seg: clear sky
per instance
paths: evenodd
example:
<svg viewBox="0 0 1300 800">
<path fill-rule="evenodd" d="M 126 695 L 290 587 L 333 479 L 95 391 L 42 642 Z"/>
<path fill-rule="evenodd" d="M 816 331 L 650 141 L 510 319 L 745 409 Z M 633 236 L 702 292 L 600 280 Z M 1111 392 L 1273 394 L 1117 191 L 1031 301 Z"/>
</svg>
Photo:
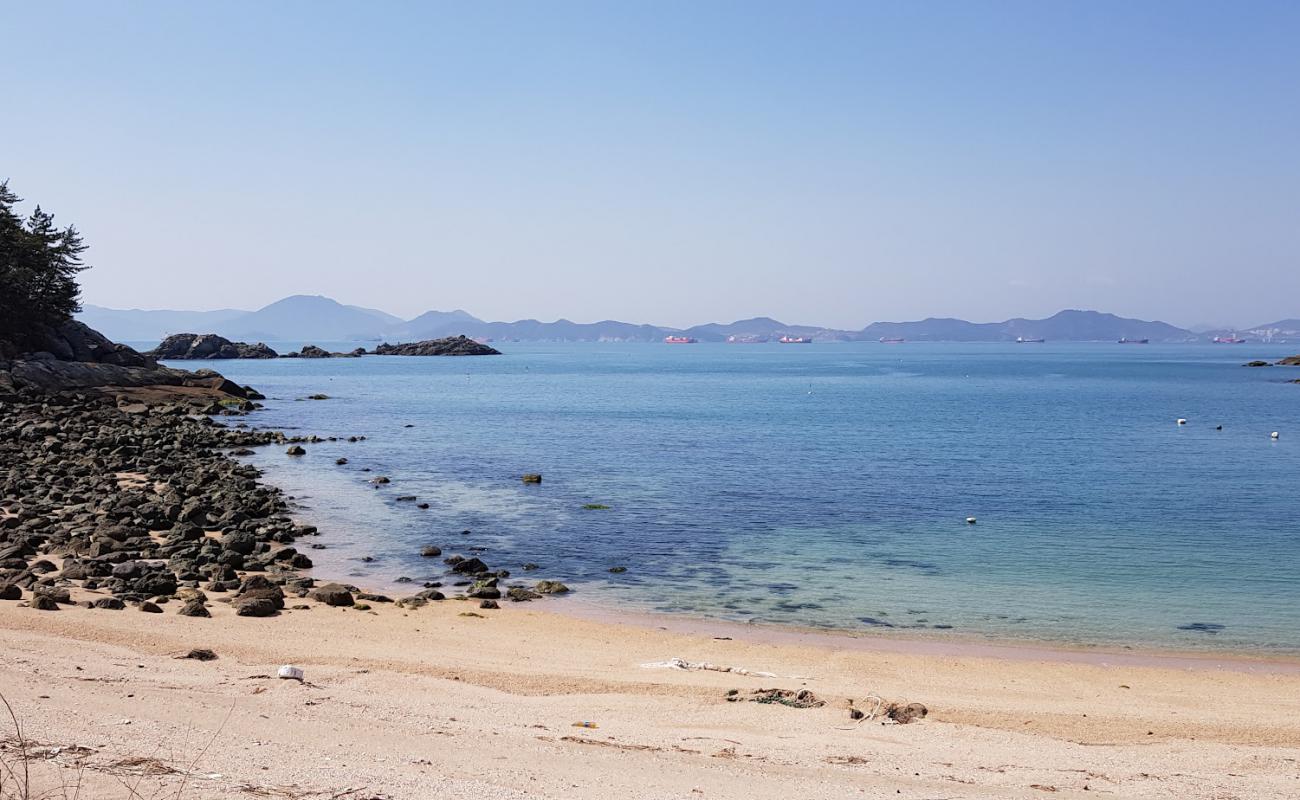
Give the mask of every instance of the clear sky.
<svg viewBox="0 0 1300 800">
<path fill-rule="evenodd" d="M 0 173 L 16 191 L 82 228 L 92 247 L 83 298 L 100 306 L 156 308 L 254 308 L 292 293 L 322 294 L 403 315 L 461 307 L 484 318 L 602 319 L 682 325 L 765 314 L 790 322 L 857 328 L 871 321 L 954 315 L 981 321 L 1081 307 L 1175 322 L 1244 325 L 1300 315 L 1300 3 L 1157 1 L 899 2 L 463 2 L 0 2 L 5 77 L 0 96 Z"/>
</svg>

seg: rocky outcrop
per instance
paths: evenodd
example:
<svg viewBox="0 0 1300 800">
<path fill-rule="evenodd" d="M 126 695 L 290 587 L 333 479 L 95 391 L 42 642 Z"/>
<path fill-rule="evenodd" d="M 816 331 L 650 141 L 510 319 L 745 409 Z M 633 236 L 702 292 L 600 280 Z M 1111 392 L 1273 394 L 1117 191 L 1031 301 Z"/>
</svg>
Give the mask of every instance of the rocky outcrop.
<svg viewBox="0 0 1300 800">
<path fill-rule="evenodd" d="M 12 396 L 24 392 L 54 392 L 104 388 L 179 387 L 189 390 L 210 390 L 215 393 L 241 399 L 247 399 L 248 391 L 210 370 L 186 371 L 161 366 L 151 357 L 124 345 L 115 343 L 80 322 L 70 320 L 58 326 L 39 328 L 26 339 L 40 348 L 22 352 L 8 360 L 0 360 L 0 396 Z M 11 353 L 16 349 L 12 343 L 0 343 L 0 352 Z"/>
<path fill-rule="evenodd" d="M 499 355 L 500 351 L 462 335 L 452 337 L 393 345 L 386 343 L 381 344 L 375 348 L 374 355 L 425 356 L 460 356 Z"/>
<path fill-rule="evenodd" d="M 161 360 L 243 359 L 266 359 L 279 357 L 276 351 L 263 343 L 249 344 L 242 342 L 233 342 L 215 334 L 203 334 L 181 333 L 166 337 L 158 347 L 148 353 L 151 357 Z"/>
<path fill-rule="evenodd" d="M 246 398 L 246 390 L 209 369 L 192 372 L 159 366 L 139 367 L 126 367 L 113 364 L 73 361 L 61 361 L 48 358 L 0 362 L 0 395 L 13 394 L 24 389 L 47 392 L 113 387 L 184 387 L 208 389 L 237 398 Z"/>
<path fill-rule="evenodd" d="M 11 359 L 28 359 L 94 363 L 126 367 L 140 367 L 155 366 L 151 359 L 128 346 L 112 342 L 101 334 L 78 321 L 69 320 L 57 326 L 39 326 L 28 335 L 26 348 L 19 349 L 13 344 L 0 341 L 0 357 L 7 356 Z"/>
<path fill-rule="evenodd" d="M 305 345 L 301 351 L 296 351 L 285 354 L 283 357 L 288 358 L 346 358 L 359 357 L 365 354 L 364 348 L 358 348 L 347 353 L 327 351 L 315 345 Z"/>
<path fill-rule="evenodd" d="M 1300 355 L 1287 357 L 1276 363 L 1281 366 L 1300 366 Z"/>
</svg>

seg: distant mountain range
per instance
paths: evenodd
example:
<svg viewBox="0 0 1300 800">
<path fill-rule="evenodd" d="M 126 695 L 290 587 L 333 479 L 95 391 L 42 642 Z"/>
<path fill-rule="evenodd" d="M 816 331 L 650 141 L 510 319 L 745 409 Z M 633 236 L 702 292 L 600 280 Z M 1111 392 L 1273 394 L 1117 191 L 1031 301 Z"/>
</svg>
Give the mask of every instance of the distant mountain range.
<svg viewBox="0 0 1300 800">
<path fill-rule="evenodd" d="M 910 322 L 877 322 L 857 331 L 802 325 L 789 325 L 765 316 L 728 323 L 708 323 L 684 329 L 613 321 L 577 323 L 562 319 L 550 323 L 531 319 L 508 322 L 486 322 L 462 310 L 428 311 L 408 321 L 375 309 L 346 305 L 326 297 L 299 295 L 288 297 L 255 311 L 224 309 L 215 311 L 119 310 L 87 305 L 78 318 L 115 341 L 152 342 L 174 333 L 216 333 L 234 341 L 265 341 L 301 343 L 371 341 L 407 342 L 461 334 L 480 339 L 535 341 L 658 341 L 669 335 L 688 336 L 701 341 L 726 341 L 730 336 L 775 339 L 789 335 L 823 341 L 851 341 L 896 338 L 915 341 L 990 342 L 1040 338 L 1050 341 L 1113 341 L 1122 338 L 1167 342 L 1211 341 L 1215 336 L 1244 338 L 1257 341 L 1300 341 L 1300 319 L 1282 320 L 1246 330 L 1194 332 L 1162 322 L 1128 319 L 1094 311 L 1066 310 L 1042 320 L 1017 318 L 1002 322 L 976 323 L 950 318 L 933 318 Z"/>
</svg>

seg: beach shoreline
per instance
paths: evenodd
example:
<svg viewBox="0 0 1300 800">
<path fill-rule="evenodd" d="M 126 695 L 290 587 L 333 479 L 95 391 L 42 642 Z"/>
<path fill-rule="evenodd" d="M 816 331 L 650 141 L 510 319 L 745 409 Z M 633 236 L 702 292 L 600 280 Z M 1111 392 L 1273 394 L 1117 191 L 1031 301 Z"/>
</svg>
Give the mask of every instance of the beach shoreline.
<svg viewBox="0 0 1300 800">
<path fill-rule="evenodd" d="M 690 635 L 719 635 L 772 644 L 802 644 L 871 652 L 910 654 L 937 657 L 976 657 L 1015 661 L 1036 661 L 1113 666 L 1144 666 L 1186 669 L 1221 669 L 1255 673 L 1300 674 L 1300 657 L 1287 654 L 1257 654 L 1234 651 L 1177 650 L 1143 646 L 1126 648 L 1049 641 L 1001 639 L 978 634 L 946 632 L 922 638 L 909 632 L 869 631 L 810 627 L 786 623 L 748 623 L 687 614 L 619 609 L 598 601 L 587 600 L 579 594 L 546 604 L 544 611 L 615 625 L 649 627 Z"/>
<path fill-rule="evenodd" d="M 428 798 L 431 785 L 456 797 L 761 797 L 818 796 L 989 797 L 1091 796 L 1098 790 L 1125 797 L 1294 797 L 1300 741 L 1300 675 L 875 651 L 695 634 L 583 619 L 555 612 L 560 603 L 510 604 L 499 610 L 479 610 L 476 602 L 449 600 L 412 610 L 381 603 L 364 611 L 307 601 L 270 619 L 237 617 L 230 596 L 213 595 L 210 619 L 68 606 L 56 614 L 0 603 L 0 623 L 7 645 L 0 657 L 0 683 L 31 738 L 62 753 L 42 763 L 46 770 L 78 768 L 111 798 L 113 765 L 147 757 L 195 777 L 185 797 L 216 798 L 257 792 L 307 797 L 332 787 L 363 787 L 370 793 L 343 797 Z M 848 706 L 872 711 L 875 696 L 888 703 L 922 703 L 929 715 L 907 726 L 851 720 Z M 821 706 L 806 709 L 747 701 L 755 690 L 811 691 Z M 736 668 L 748 673 L 646 668 L 674 658 Z M 287 663 L 305 670 L 304 684 L 273 677 Z M 182 657 L 195 647 L 213 650 L 212 662 Z M 160 768 L 155 783 L 177 779 Z"/>
</svg>

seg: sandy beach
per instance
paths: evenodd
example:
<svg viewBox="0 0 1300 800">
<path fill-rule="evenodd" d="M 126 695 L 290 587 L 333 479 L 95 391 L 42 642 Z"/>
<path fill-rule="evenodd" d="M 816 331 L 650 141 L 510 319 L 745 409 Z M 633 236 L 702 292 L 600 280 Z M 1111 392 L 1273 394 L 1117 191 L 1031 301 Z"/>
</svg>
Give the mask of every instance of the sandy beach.
<svg viewBox="0 0 1300 800">
<path fill-rule="evenodd" d="M 81 797 L 494 798 L 864 797 L 941 798 L 1025 797 L 1284 798 L 1300 795 L 1300 670 L 1294 662 L 1221 659 L 1082 663 L 1066 651 L 1032 650 L 1013 657 L 933 653 L 904 641 L 876 639 L 865 649 L 815 635 L 787 640 L 741 629 L 666 630 L 645 619 L 625 625 L 554 612 L 563 600 L 478 610 L 477 603 L 451 600 L 409 610 L 378 603 L 372 610 L 336 609 L 309 601 L 272 619 L 242 618 L 214 594 L 211 619 L 67 607 L 56 613 L 0 603 L 0 686 L 24 725 L 36 789 L 44 792 L 81 782 Z M 905 725 L 849 719 L 848 700 L 870 711 L 868 696 L 926 705 L 927 718 Z M 745 701 L 755 689 L 811 690 L 826 705 L 807 709 Z M 675 657 L 773 673 L 779 677 L 641 667 Z M 305 683 L 273 677 L 283 663 L 304 668 Z M 212 649 L 215 661 L 177 658 L 196 648 Z M 18 747 L 11 736 L 1 752 L 12 766 Z"/>
</svg>

